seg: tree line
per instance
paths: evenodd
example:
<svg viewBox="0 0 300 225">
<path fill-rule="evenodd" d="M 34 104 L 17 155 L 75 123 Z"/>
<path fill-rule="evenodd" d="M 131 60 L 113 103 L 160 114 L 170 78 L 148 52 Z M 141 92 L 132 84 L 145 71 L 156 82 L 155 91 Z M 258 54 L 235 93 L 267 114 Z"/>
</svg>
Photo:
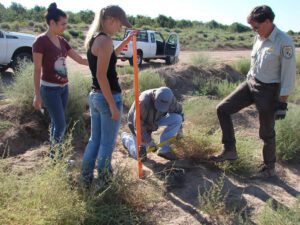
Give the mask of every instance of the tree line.
<svg viewBox="0 0 300 225">
<path fill-rule="evenodd" d="M 194 21 L 182 19 L 180 20 L 176 20 L 170 17 L 164 15 L 160 15 L 154 19 L 150 17 L 141 15 L 135 16 L 128 16 L 130 22 L 136 27 L 153 27 L 174 28 L 178 28 L 182 29 L 185 28 L 200 27 L 206 27 L 210 29 L 221 29 L 239 33 L 244 32 L 251 31 L 250 27 L 244 25 L 240 23 L 234 23 L 230 25 L 224 25 L 213 20 L 205 23 L 200 21 Z M 40 6 L 36 6 L 31 9 L 27 9 L 19 3 L 13 2 L 10 6 L 6 8 L 3 4 L 0 3 L 0 23 L 5 22 L 12 22 L 16 21 L 21 22 L 31 21 L 40 22 L 44 22 L 44 15 L 47 8 Z M 83 10 L 76 13 L 67 11 L 69 23 L 73 24 L 77 24 L 81 23 L 90 24 L 93 20 L 94 16 L 94 12 L 90 10 Z"/>
</svg>

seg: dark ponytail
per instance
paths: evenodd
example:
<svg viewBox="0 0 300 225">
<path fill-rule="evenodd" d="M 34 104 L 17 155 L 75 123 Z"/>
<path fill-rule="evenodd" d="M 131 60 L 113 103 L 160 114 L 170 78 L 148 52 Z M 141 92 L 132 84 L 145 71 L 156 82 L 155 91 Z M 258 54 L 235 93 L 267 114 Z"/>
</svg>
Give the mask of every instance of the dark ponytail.
<svg viewBox="0 0 300 225">
<path fill-rule="evenodd" d="M 55 2 L 50 4 L 45 15 L 45 18 L 48 25 L 50 25 L 50 21 L 53 20 L 56 22 L 58 22 L 60 19 L 60 17 L 66 18 L 67 16 L 65 12 L 60 9 L 57 8 L 57 4 Z"/>
</svg>

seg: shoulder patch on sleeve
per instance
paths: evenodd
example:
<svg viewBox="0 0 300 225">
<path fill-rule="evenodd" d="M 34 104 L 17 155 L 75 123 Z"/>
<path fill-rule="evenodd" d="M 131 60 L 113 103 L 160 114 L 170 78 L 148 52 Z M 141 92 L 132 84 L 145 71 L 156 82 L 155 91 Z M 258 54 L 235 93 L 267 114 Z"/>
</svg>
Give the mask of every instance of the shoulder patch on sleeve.
<svg viewBox="0 0 300 225">
<path fill-rule="evenodd" d="M 282 54 L 284 57 L 284 58 L 288 59 L 292 58 L 293 54 L 294 54 L 293 47 L 291 46 L 283 46 L 282 50 Z"/>
</svg>

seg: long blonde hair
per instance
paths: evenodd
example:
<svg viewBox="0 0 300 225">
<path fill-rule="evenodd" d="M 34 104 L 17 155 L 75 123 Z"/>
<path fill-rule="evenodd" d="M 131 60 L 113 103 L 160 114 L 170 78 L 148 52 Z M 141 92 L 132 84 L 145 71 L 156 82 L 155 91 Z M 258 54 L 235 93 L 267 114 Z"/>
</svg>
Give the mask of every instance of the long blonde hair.
<svg viewBox="0 0 300 225">
<path fill-rule="evenodd" d="M 105 9 L 103 8 L 98 12 L 96 13 L 93 21 L 90 27 L 86 37 L 84 45 L 86 49 L 88 49 L 90 44 L 91 40 L 95 34 L 100 32 L 103 31 L 103 25 L 104 15 Z"/>
</svg>

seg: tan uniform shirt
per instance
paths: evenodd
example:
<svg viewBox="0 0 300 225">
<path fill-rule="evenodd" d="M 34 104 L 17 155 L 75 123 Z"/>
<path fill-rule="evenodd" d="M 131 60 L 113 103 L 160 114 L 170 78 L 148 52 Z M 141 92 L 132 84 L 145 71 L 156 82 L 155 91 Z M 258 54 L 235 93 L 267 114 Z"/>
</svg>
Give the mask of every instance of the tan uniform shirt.
<svg viewBox="0 0 300 225">
<path fill-rule="evenodd" d="M 292 39 L 286 34 L 275 26 L 272 32 L 268 38 L 262 38 L 256 35 L 255 41 L 251 55 L 251 66 L 247 76 L 249 77 L 254 77 L 262 82 L 267 83 L 280 83 L 280 96 L 289 95 L 293 88 L 295 83 L 296 72 L 296 68 L 295 49 Z"/>
</svg>

